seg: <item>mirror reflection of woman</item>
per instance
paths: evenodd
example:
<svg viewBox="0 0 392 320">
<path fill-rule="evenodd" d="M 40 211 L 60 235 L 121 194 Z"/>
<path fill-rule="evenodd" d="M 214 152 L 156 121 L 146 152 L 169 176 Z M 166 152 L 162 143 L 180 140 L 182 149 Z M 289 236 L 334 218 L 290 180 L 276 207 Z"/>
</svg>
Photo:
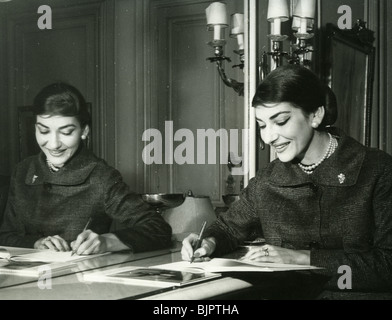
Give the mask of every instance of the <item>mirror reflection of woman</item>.
<svg viewBox="0 0 392 320">
<path fill-rule="evenodd" d="M 260 170 L 257 175 L 242 192 L 240 200 L 234 203 L 226 213 L 221 214 L 216 222 L 206 230 L 202 246 L 194 254 L 192 246 L 198 237 L 193 233 L 183 241 L 182 256 L 184 260 L 190 260 L 193 254 L 201 260 L 213 256 L 221 256 L 234 250 L 246 240 L 260 227 L 267 244 L 250 249 L 242 259 L 253 261 L 321 266 L 331 278 L 326 287 L 337 294 L 331 298 L 339 296 L 338 280 L 342 276 L 338 272 L 339 267 L 348 266 L 352 269 L 352 292 L 391 292 L 392 284 L 392 157 L 385 152 L 365 147 L 337 128 L 332 127 L 337 118 L 337 104 L 333 92 L 322 84 L 315 74 L 302 66 L 288 65 L 272 71 L 259 86 L 253 101 L 261 138 L 276 151 L 277 159 Z"/>
<path fill-rule="evenodd" d="M 42 152 L 38 155 L 23 160 L 17 167 L 12 177 L 8 202 L 0 232 L 0 245 L 7 246 L 46 249 L 57 251 L 72 251 L 76 254 L 92 254 L 131 249 L 135 252 L 163 248 L 171 245 L 171 228 L 155 210 L 143 202 L 140 196 L 129 191 L 119 172 L 94 155 L 84 144 L 90 133 L 90 115 L 84 98 L 76 88 L 63 83 L 56 83 L 43 88 L 34 101 L 34 112 L 36 116 L 36 140 Z M 123 227 L 111 232 L 111 225 L 115 219 Z"/>
</svg>

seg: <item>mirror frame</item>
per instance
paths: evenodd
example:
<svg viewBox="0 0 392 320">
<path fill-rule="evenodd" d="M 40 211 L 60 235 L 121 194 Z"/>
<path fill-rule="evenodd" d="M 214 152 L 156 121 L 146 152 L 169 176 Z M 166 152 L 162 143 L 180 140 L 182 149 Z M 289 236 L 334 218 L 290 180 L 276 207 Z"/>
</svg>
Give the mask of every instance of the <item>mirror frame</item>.
<svg viewBox="0 0 392 320">
<path fill-rule="evenodd" d="M 338 118 L 336 125 L 347 134 L 366 146 L 370 146 L 371 140 L 371 122 L 373 95 L 373 87 L 375 71 L 375 61 L 374 32 L 366 28 L 365 22 L 358 20 L 354 28 L 350 30 L 342 30 L 332 24 L 327 24 L 326 35 L 327 42 L 326 49 L 326 64 L 325 69 L 326 83 L 335 92 L 338 102 Z"/>
</svg>

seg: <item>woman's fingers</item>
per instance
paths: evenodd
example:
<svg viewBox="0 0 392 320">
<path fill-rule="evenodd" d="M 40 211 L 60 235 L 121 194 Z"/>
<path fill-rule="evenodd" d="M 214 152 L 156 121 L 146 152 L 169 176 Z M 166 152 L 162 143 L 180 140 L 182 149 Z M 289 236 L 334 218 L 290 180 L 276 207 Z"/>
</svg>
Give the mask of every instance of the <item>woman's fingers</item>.
<svg viewBox="0 0 392 320">
<path fill-rule="evenodd" d="M 75 253 L 79 255 L 83 254 L 86 249 L 90 246 L 92 242 L 90 237 L 93 233 L 94 234 L 91 230 L 86 230 L 79 234 L 76 239 L 77 240 L 72 243 L 72 248 Z"/>
<path fill-rule="evenodd" d="M 102 244 L 101 239 L 98 234 L 95 233 L 90 230 L 86 230 L 79 235 L 73 246 L 73 250 L 79 255 L 87 255 L 92 254 L 99 253 L 101 245 Z"/>
<path fill-rule="evenodd" d="M 186 261 L 191 261 L 192 257 L 194 257 L 194 262 L 205 261 L 210 260 L 205 258 L 211 255 L 214 251 L 216 246 L 214 238 L 207 238 L 202 241 L 200 248 L 194 251 L 194 246 L 196 243 L 199 236 L 195 234 L 192 234 L 183 240 L 183 246 L 181 251 L 182 259 Z"/>
<path fill-rule="evenodd" d="M 193 246 L 196 241 L 197 241 L 198 235 L 194 234 L 191 234 L 183 240 L 182 245 L 181 253 L 182 259 L 186 261 L 190 261 L 193 255 Z"/>
<path fill-rule="evenodd" d="M 88 255 L 95 254 L 99 253 L 100 249 L 101 243 L 100 239 L 98 237 L 94 239 L 91 240 L 93 241 L 87 241 L 82 244 L 86 246 L 86 249 L 83 250 L 81 254 L 84 255 Z"/>
<path fill-rule="evenodd" d="M 47 249 L 54 251 L 58 251 L 55 246 L 52 242 L 50 238 L 51 237 L 46 237 L 48 238 L 44 239 L 43 244 L 44 248 Z"/>
<path fill-rule="evenodd" d="M 203 246 L 200 247 L 200 248 L 195 251 L 194 251 L 193 255 L 194 259 L 200 258 L 207 255 L 207 251 L 205 247 Z"/>
<path fill-rule="evenodd" d="M 194 258 L 193 262 L 197 263 L 200 262 L 206 262 L 211 260 L 211 258 L 207 256 L 201 256 L 203 257 Z"/>
<path fill-rule="evenodd" d="M 70 250 L 70 249 L 66 241 L 59 236 L 57 235 L 55 236 L 49 236 L 43 239 L 40 246 L 38 247 L 41 249 L 48 249 L 54 251 L 61 252 L 65 252 Z"/>
<path fill-rule="evenodd" d="M 201 247 L 195 251 L 194 256 L 197 258 L 211 255 L 215 249 L 215 243 L 211 241 L 208 239 L 204 239 L 202 242 Z"/>
<path fill-rule="evenodd" d="M 250 248 L 250 249 L 247 253 L 241 260 L 246 260 L 259 261 L 266 262 L 271 260 L 274 255 L 274 252 L 272 247 L 268 246 L 258 246 Z"/>
<path fill-rule="evenodd" d="M 52 242 L 58 250 L 58 251 L 65 252 L 70 251 L 70 249 L 68 243 L 63 239 L 59 236 L 57 235 L 53 237 L 50 237 Z"/>
</svg>

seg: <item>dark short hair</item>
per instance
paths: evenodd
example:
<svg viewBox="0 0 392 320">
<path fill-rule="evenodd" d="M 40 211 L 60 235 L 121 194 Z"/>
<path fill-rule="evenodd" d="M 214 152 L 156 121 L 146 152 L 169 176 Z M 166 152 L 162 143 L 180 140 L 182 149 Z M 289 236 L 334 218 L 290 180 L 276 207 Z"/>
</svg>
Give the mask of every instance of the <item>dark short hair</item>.
<svg viewBox="0 0 392 320">
<path fill-rule="evenodd" d="M 325 116 L 320 126 L 321 129 L 332 125 L 336 122 L 338 113 L 336 96 L 330 88 L 321 82 L 317 75 L 307 68 L 302 66 L 289 64 L 277 68 L 268 75 L 258 87 L 252 102 L 253 107 L 255 107 L 271 103 L 277 103 L 286 102 L 290 103 L 295 107 L 302 109 L 305 114 L 309 114 L 316 111 L 321 106 L 325 106 Z"/>
<path fill-rule="evenodd" d="M 34 99 L 33 106 L 33 111 L 35 115 L 52 115 L 50 116 L 58 115 L 63 116 L 76 117 L 82 127 L 91 124 L 91 119 L 87 104 L 82 94 L 74 87 L 66 83 L 58 82 L 47 86 L 40 91 Z"/>
</svg>

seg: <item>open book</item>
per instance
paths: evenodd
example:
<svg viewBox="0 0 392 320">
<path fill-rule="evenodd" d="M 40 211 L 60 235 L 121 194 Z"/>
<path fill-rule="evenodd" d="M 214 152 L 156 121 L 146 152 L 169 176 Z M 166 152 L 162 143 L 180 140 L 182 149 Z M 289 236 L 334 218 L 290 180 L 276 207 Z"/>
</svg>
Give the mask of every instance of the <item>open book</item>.
<svg viewBox="0 0 392 320">
<path fill-rule="evenodd" d="M 58 272 L 71 267 L 74 266 L 74 263 L 85 259 L 90 259 L 99 255 L 90 255 L 86 256 L 72 255 L 72 252 L 57 252 L 49 250 L 38 250 L 34 252 L 14 255 L 12 255 L 10 251 L 5 248 L 0 248 L 0 274 L 15 274 L 23 276 L 38 276 L 42 271 L 46 271 L 49 267 L 52 272 Z"/>
<path fill-rule="evenodd" d="M 159 268 L 171 270 L 184 271 L 191 271 L 196 272 L 202 270 L 206 272 L 245 272 L 269 272 L 280 271 L 303 270 L 308 270 L 321 269 L 314 266 L 298 265 L 288 264 L 266 263 L 255 262 L 248 260 L 242 260 L 222 258 L 214 258 L 210 261 L 206 262 L 197 262 L 191 263 L 187 261 L 182 261 L 166 264 L 153 266 L 155 268 Z"/>
<path fill-rule="evenodd" d="M 183 286 L 200 282 L 216 278 L 221 276 L 221 274 L 205 272 L 202 270 L 192 271 L 188 271 L 166 270 L 161 268 L 128 266 L 104 271 L 98 271 L 84 274 L 84 281 L 91 282 L 108 282 L 144 286 L 165 288 Z"/>
</svg>

